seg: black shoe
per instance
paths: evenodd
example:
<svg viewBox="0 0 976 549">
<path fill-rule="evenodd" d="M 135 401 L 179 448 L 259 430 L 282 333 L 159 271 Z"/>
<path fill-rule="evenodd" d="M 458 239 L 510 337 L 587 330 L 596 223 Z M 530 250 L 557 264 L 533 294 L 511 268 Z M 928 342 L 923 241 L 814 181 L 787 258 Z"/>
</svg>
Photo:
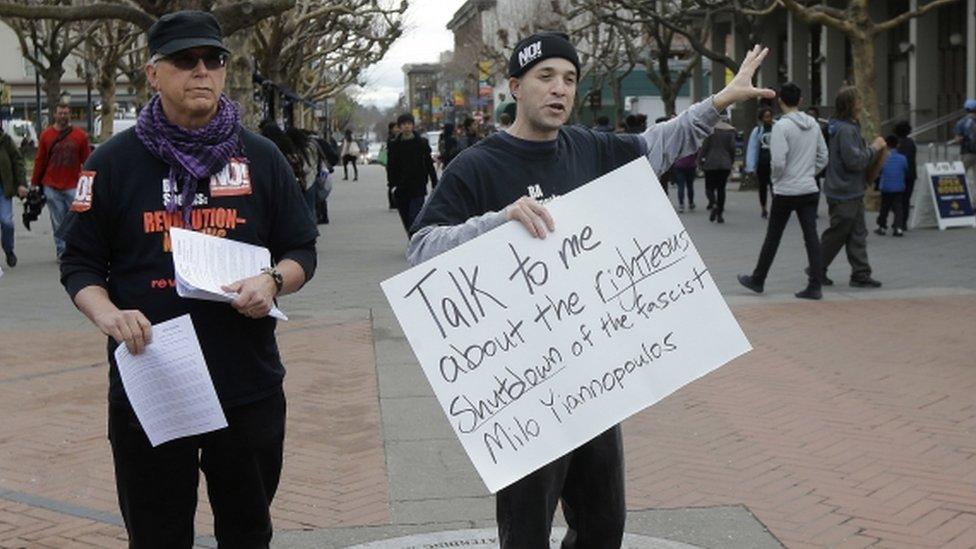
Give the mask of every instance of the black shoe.
<svg viewBox="0 0 976 549">
<path fill-rule="evenodd" d="M 709 220 L 710 222 L 714 222 L 718 214 L 717 210 L 713 209 L 712 208 L 709 216 Z"/>
<path fill-rule="evenodd" d="M 904 232 L 903 230 L 899 228 L 895 228 L 893 231 L 893 236 L 896 237 L 902 237 L 904 236 Z"/>
<path fill-rule="evenodd" d="M 864 278 L 852 278 L 849 284 L 851 287 L 862 288 L 880 288 L 883 284 L 869 276 Z"/>
<path fill-rule="evenodd" d="M 822 292 L 820 288 L 812 286 L 808 286 L 805 290 L 795 293 L 795 297 L 802 299 L 818 300 L 822 299 Z"/>
<path fill-rule="evenodd" d="M 833 280 L 827 277 L 825 271 L 820 278 L 822 285 L 826 286 L 830 286 L 834 285 Z M 809 267 L 804 269 L 804 273 L 808 276 L 810 275 L 810 271 Z"/>
<path fill-rule="evenodd" d="M 706 207 L 707 210 L 712 210 L 714 206 L 713 203 L 709 202 Z"/>
<path fill-rule="evenodd" d="M 753 277 L 749 275 L 738 275 L 737 278 L 740 284 L 745 287 L 757 293 L 763 293 L 764 289 L 764 284 L 754 281 Z"/>
<path fill-rule="evenodd" d="M 15 267 L 18 261 L 17 257 L 13 251 L 6 253 L 6 262 L 9 267 Z"/>
<path fill-rule="evenodd" d="M 692 202 L 689 203 L 689 208 L 690 210 L 694 210 L 696 209 L 696 205 Z"/>
<path fill-rule="evenodd" d="M 722 213 L 718 213 L 716 219 L 717 223 L 719 223 L 721 224 L 725 222 Z"/>
<path fill-rule="evenodd" d="M 882 236 L 886 235 L 886 228 L 882 227 L 879 226 L 874 232 L 876 234 Z"/>
<path fill-rule="evenodd" d="M 767 219 L 768 217 L 768 211 L 764 209 L 763 209 L 761 213 L 762 220 L 763 219 Z"/>
</svg>

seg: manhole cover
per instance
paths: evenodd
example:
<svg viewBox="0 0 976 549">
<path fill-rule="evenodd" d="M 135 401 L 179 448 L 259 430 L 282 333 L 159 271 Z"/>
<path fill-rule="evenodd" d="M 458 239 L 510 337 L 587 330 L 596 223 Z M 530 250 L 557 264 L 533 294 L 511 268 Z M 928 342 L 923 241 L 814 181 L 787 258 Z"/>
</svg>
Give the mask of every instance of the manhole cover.
<svg viewBox="0 0 976 549">
<path fill-rule="evenodd" d="M 367 543 L 348 547 L 347 549 L 447 549 L 498 548 L 497 530 L 492 528 L 426 533 Z M 621 549 L 697 549 L 695 546 L 648 536 L 625 534 Z M 559 549 L 559 545 L 566 532 L 566 528 L 553 528 L 550 544 L 552 549 Z"/>
</svg>

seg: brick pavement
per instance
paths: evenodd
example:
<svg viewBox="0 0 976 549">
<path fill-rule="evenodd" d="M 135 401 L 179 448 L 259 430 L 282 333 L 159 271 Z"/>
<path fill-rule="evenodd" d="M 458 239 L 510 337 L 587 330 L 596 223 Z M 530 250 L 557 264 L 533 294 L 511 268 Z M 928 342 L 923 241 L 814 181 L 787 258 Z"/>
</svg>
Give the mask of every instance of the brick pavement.
<svg viewBox="0 0 976 549">
<path fill-rule="evenodd" d="M 0 547 L 125 547 L 125 536 L 122 527 L 70 514 L 117 514 L 110 450 L 106 437 L 104 342 L 95 332 L 48 331 L 37 334 L 7 332 L 0 335 L 0 414 L 5 418 L 0 427 Z M 279 328 L 279 340 L 288 372 L 286 390 L 289 406 L 285 452 L 286 467 L 273 509 L 276 528 L 302 529 L 383 524 L 389 521 L 386 480 L 374 364 L 371 325 L 367 311 L 347 312 L 334 318 L 287 324 Z M 199 534 L 210 534 L 212 521 L 202 484 L 197 526 Z M 38 345 L 32 349 L 20 344 L 29 338 Z M 10 500 L 29 498 L 31 505 Z M 52 502 L 59 511 L 43 507 Z"/>
<path fill-rule="evenodd" d="M 729 198 L 730 220 L 722 227 L 707 223 L 701 211 L 681 217 L 757 349 L 626 422 L 630 510 L 745 504 L 786 546 L 976 546 L 976 437 L 972 343 L 976 257 L 972 231 L 914 231 L 903 240 L 871 238 L 870 253 L 886 291 L 851 291 L 842 285 L 829 290 L 823 303 L 796 302 L 790 295 L 802 283 L 800 238 L 791 224 L 766 287 L 771 296 L 757 297 L 738 287 L 733 275 L 751 269 L 763 230 L 753 194 L 732 192 Z M 324 228 L 317 279 L 283 305 L 294 320 L 279 329 L 282 352 L 288 367 L 289 418 L 284 476 L 273 511 L 278 529 L 330 531 L 368 526 L 440 528 L 439 524 L 484 524 L 494 506 L 455 441 L 438 439 L 447 429 L 443 418 L 412 424 L 421 442 L 393 442 L 377 401 L 395 395 L 429 395 L 429 387 L 418 373 L 393 368 L 416 366 L 399 330 L 371 320 L 389 314 L 377 283 L 404 268 L 403 237 L 395 212 L 387 212 L 381 171 L 365 166 L 360 183 L 337 183 L 330 208 L 334 224 Z M 34 234 L 17 233 L 21 264 L 0 279 L 0 512 L 0 547 L 124 547 L 124 531 L 119 527 L 105 426 L 104 342 L 73 309 L 53 278 L 49 236 L 42 223 Z M 435 448 L 440 462 L 455 464 L 451 484 L 428 488 L 429 478 L 404 465 L 421 464 Z M 210 516 L 201 490 L 200 533 L 209 533 Z M 392 371 L 382 394 L 376 386 L 379 363 Z M 931 291 L 949 297 L 899 298 L 907 294 Z M 382 356 L 374 356 L 373 340 L 383 337 Z M 410 414 L 403 406 L 389 406 L 390 413 Z M 402 501 L 389 494 L 397 482 Z"/>
<path fill-rule="evenodd" d="M 625 423 L 628 472 L 628 508 L 704 506 L 743 503 L 788 547 L 976 547 L 976 363 L 973 358 L 976 323 L 972 319 L 976 296 L 902 300 L 881 300 L 738 307 L 734 311 L 756 349 Z"/>
</svg>

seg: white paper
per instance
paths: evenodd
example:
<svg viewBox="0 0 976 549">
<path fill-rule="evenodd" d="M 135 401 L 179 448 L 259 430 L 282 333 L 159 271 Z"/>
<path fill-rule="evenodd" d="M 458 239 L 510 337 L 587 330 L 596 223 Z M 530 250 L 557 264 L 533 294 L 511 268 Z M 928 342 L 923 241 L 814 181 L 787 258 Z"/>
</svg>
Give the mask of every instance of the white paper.
<svg viewBox="0 0 976 549">
<path fill-rule="evenodd" d="M 532 238 L 519 223 L 508 223 L 382 283 L 383 289 L 452 427 L 489 490 L 495 492 L 579 446 L 614 425 L 751 349 L 645 158 L 641 158 L 548 204 L 557 229 L 544 240 Z"/>
<path fill-rule="evenodd" d="M 170 234 L 175 271 L 177 294 L 182 297 L 230 303 L 238 296 L 234 293 L 222 291 L 222 286 L 257 275 L 263 269 L 271 266 L 271 258 L 269 250 L 262 247 L 174 227 L 170 229 Z M 273 306 L 267 315 L 282 320 L 288 319 L 278 308 Z"/>
<path fill-rule="evenodd" d="M 227 423 L 206 365 L 190 316 L 184 315 L 153 326 L 151 342 L 140 355 L 132 355 L 124 344 L 118 346 L 115 355 L 121 379 L 130 403 L 153 448 L 170 440 L 212 431 L 227 427 Z"/>
</svg>

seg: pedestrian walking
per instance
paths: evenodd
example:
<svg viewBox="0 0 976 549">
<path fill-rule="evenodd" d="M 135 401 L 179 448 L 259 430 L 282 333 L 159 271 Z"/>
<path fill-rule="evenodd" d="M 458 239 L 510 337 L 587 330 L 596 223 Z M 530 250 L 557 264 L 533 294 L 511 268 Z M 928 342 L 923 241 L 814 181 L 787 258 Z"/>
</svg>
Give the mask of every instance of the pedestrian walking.
<svg viewBox="0 0 976 549">
<path fill-rule="evenodd" d="M 386 162 L 383 164 L 387 175 L 387 187 L 388 209 L 393 210 L 397 209 L 394 191 L 395 186 L 392 180 L 389 164 L 389 156 L 392 145 L 398 134 L 399 130 L 396 121 L 388 123 L 388 133 L 386 143 Z"/>
<path fill-rule="evenodd" d="M 908 168 L 905 179 L 905 188 L 902 203 L 902 208 L 903 212 L 901 217 L 902 221 L 900 228 L 902 232 L 907 231 L 907 225 L 916 181 L 918 177 L 917 170 L 917 146 L 914 140 L 910 135 L 912 131 L 911 125 L 906 121 L 901 121 L 895 125 L 893 131 L 898 140 L 897 151 L 906 157 Z"/>
<path fill-rule="evenodd" d="M 0 187 L 0 235 L 0 242 L 5 255 L 6 264 L 10 267 L 16 267 L 18 259 L 15 253 L 15 225 L 13 217 L 13 198 L 18 197 L 22 199 L 28 195 L 28 189 L 26 184 L 25 165 L 24 160 L 19 147 L 8 133 L 0 129 Z"/>
<path fill-rule="evenodd" d="M 59 235 L 59 229 L 66 214 L 75 197 L 76 188 L 82 166 L 88 157 L 91 150 L 87 133 L 71 124 L 71 112 L 69 104 L 61 103 L 55 107 L 54 124 L 43 131 L 40 137 L 31 180 L 33 186 L 42 186 L 51 221 L 57 257 L 60 259 L 64 251 L 64 242 Z"/>
<path fill-rule="evenodd" d="M 613 127 L 609 124 L 609 119 L 606 115 L 602 115 L 596 118 L 596 125 L 593 129 L 600 132 L 613 133 Z"/>
<path fill-rule="evenodd" d="M 882 283 L 873 278 L 867 254 L 867 231 L 865 220 L 864 194 L 869 170 L 887 145 L 879 135 L 869 147 L 861 136 L 859 118 L 862 108 L 862 100 L 856 87 L 848 86 L 839 91 L 835 101 L 835 118 L 832 122 L 832 131 L 828 145 L 829 155 L 824 191 L 827 200 L 830 224 L 821 237 L 824 271 L 821 277 L 823 284 L 832 286 L 833 282 L 827 275 L 827 270 L 841 248 L 845 248 L 852 270 L 850 281 L 851 287 L 872 288 L 880 287 Z"/>
<path fill-rule="evenodd" d="M 905 209 L 903 204 L 909 167 L 907 158 L 897 150 L 899 142 L 895 135 L 889 135 L 885 139 L 889 152 L 888 156 L 883 165 L 879 179 L 879 189 L 881 193 L 881 203 L 875 233 L 882 236 L 886 234 L 888 225 L 887 220 L 889 213 L 893 213 L 893 236 L 900 237 L 904 234 L 902 229 Z"/>
<path fill-rule="evenodd" d="M 746 173 L 752 174 L 757 179 L 761 209 L 761 218 L 768 219 L 767 203 L 768 193 L 772 186 L 770 140 L 773 124 L 773 114 L 771 109 L 767 107 L 761 107 L 758 113 L 758 123 L 751 133 L 747 143 L 746 164 Z"/>
<path fill-rule="evenodd" d="M 975 202 L 974 191 L 976 191 L 976 99 L 967 99 L 964 104 L 965 115 L 956 123 L 954 130 L 955 136 L 952 142 L 960 145 L 960 157 L 966 172 L 971 200 Z"/>
<path fill-rule="evenodd" d="M 414 120 L 412 115 L 404 113 L 398 117 L 399 134 L 389 149 L 389 164 L 390 176 L 395 188 L 394 192 L 398 211 L 405 230 L 409 236 L 411 227 L 422 207 L 427 193 L 427 185 L 428 179 L 433 187 L 437 185 L 438 179 L 431 155 L 431 151 L 428 141 L 414 130 Z"/>
<path fill-rule="evenodd" d="M 438 143 L 439 154 L 442 166 L 445 168 L 457 155 L 460 151 L 460 145 L 455 133 L 455 125 L 452 123 L 447 123 L 443 125 L 441 137 Z"/>
<path fill-rule="evenodd" d="M 678 212 L 682 214 L 685 210 L 685 196 L 687 193 L 688 205 L 690 210 L 695 210 L 696 207 L 694 199 L 694 183 L 697 175 L 698 157 L 698 152 L 677 159 L 672 167 L 673 179 L 677 187 L 677 192 L 679 204 Z"/>
<path fill-rule="evenodd" d="M 475 120 L 470 117 L 466 117 L 462 123 L 461 133 L 459 140 L 460 149 L 463 150 L 476 144 L 481 138 L 477 131 Z"/>
<path fill-rule="evenodd" d="M 814 106 L 809 106 L 806 112 L 817 121 L 819 126 L 820 126 L 823 137 L 829 148 L 829 129 L 828 122 L 820 117 L 820 112 L 818 107 Z M 816 180 L 818 189 L 822 189 L 822 183 L 826 173 L 826 167 L 816 175 Z"/>
<path fill-rule="evenodd" d="M 705 139 L 700 152 L 699 157 L 705 176 L 705 191 L 710 211 L 709 222 L 725 223 L 724 216 L 726 196 L 726 187 L 731 171 L 735 155 L 735 129 L 728 121 L 727 117 L 723 117 L 714 127 L 713 133 Z"/>
<path fill-rule="evenodd" d="M 511 116 L 506 112 L 502 112 L 499 116 L 499 131 L 507 131 L 511 125 L 513 120 Z"/>
<path fill-rule="evenodd" d="M 580 64 L 577 52 L 564 33 L 536 33 L 517 43 L 508 64 L 510 90 L 520 106 L 510 131 L 490 136 L 480 146 L 462 152 L 444 172 L 443 178 L 417 220 L 408 251 L 409 262 L 417 264 L 514 219 L 534 236 L 543 238 L 554 229 L 554 221 L 542 201 L 568 192 L 641 156 L 646 156 L 656 174 L 668 170 L 673 159 L 695 153 L 709 129 L 718 122 L 720 112 L 735 102 L 774 93 L 752 87 L 751 79 L 767 51 L 757 48 L 748 53 L 740 71 L 725 89 L 688 109 L 674 120 L 657 124 L 639 136 L 604 133 L 566 123 L 573 110 Z M 556 506 L 561 503 L 569 530 L 562 545 L 579 549 L 620 547 L 625 518 L 623 451 L 619 425 L 496 493 L 496 514 L 501 549 L 550 546 L 550 530 Z"/>
<path fill-rule="evenodd" d="M 100 146 L 86 163 L 83 183 L 62 228 L 66 246 L 61 263 L 61 281 L 76 306 L 108 337 L 109 383 L 108 428 L 121 513 L 132 548 L 189 548 L 195 544 L 194 517 L 198 499 L 198 477 L 202 469 L 214 518 L 214 534 L 219 547 L 268 547 L 272 537 L 271 506 L 281 475 L 286 406 L 282 386 L 284 371 L 275 337 L 276 321 L 267 315 L 276 297 L 297 291 L 315 273 L 317 232 L 287 160 L 271 142 L 243 128 L 238 107 L 223 94 L 228 56 L 217 20 L 207 12 L 183 11 L 162 15 L 148 31 L 147 82 L 157 93 L 142 110 L 135 128 L 124 131 Z M 174 440 L 152 447 L 128 400 L 113 353 L 119 344 L 138 356 L 154 341 L 152 325 L 189 313 L 228 426 L 216 431 Z M 270 249 L 275 266 L 223 288 L 237 295 L 232 304 L 178 297 L 169 237 L 169 227 L 187 228 Z"/>
<path fill-rule="evenodd" d="M 756 266 L 751 275 L 739 275 L 738 280 L 744 286 L 758 293 L 764 292 L 764 284 L 778 249 L 784 231 L 791 215 L 795 212 L 802 231 L 808 262 L 808 281 L 805 289 L 795 294 L 796 298 L 817 300 L 822 298 L 821 280 L 817 273 L 822 271 L 821 263 L 822 259 L 816 224 L 819 190 L 816 185 L 815 177 L 828 163 L 828 149 L 816 120 L 798 109 L 801 98 L 801 90 L 795 83 L 787 82 L 780 87 L 778 95 L 779 106 L 783 116 L 771 127 L 770 140 L 770 160 L 773 196 L 766 234 Z"/>
<path fill-rule="evenodd" d="M 340 155 L 344 172 L 343 180 L 348 180 L 348 165 L 352 164 L 354 175 L 353 181 L 358 181 L 358 162 L 360 151 L 360 145 L 354 138 L 351 130 L 347 129 L 345 132 Z"/>
</svg>

